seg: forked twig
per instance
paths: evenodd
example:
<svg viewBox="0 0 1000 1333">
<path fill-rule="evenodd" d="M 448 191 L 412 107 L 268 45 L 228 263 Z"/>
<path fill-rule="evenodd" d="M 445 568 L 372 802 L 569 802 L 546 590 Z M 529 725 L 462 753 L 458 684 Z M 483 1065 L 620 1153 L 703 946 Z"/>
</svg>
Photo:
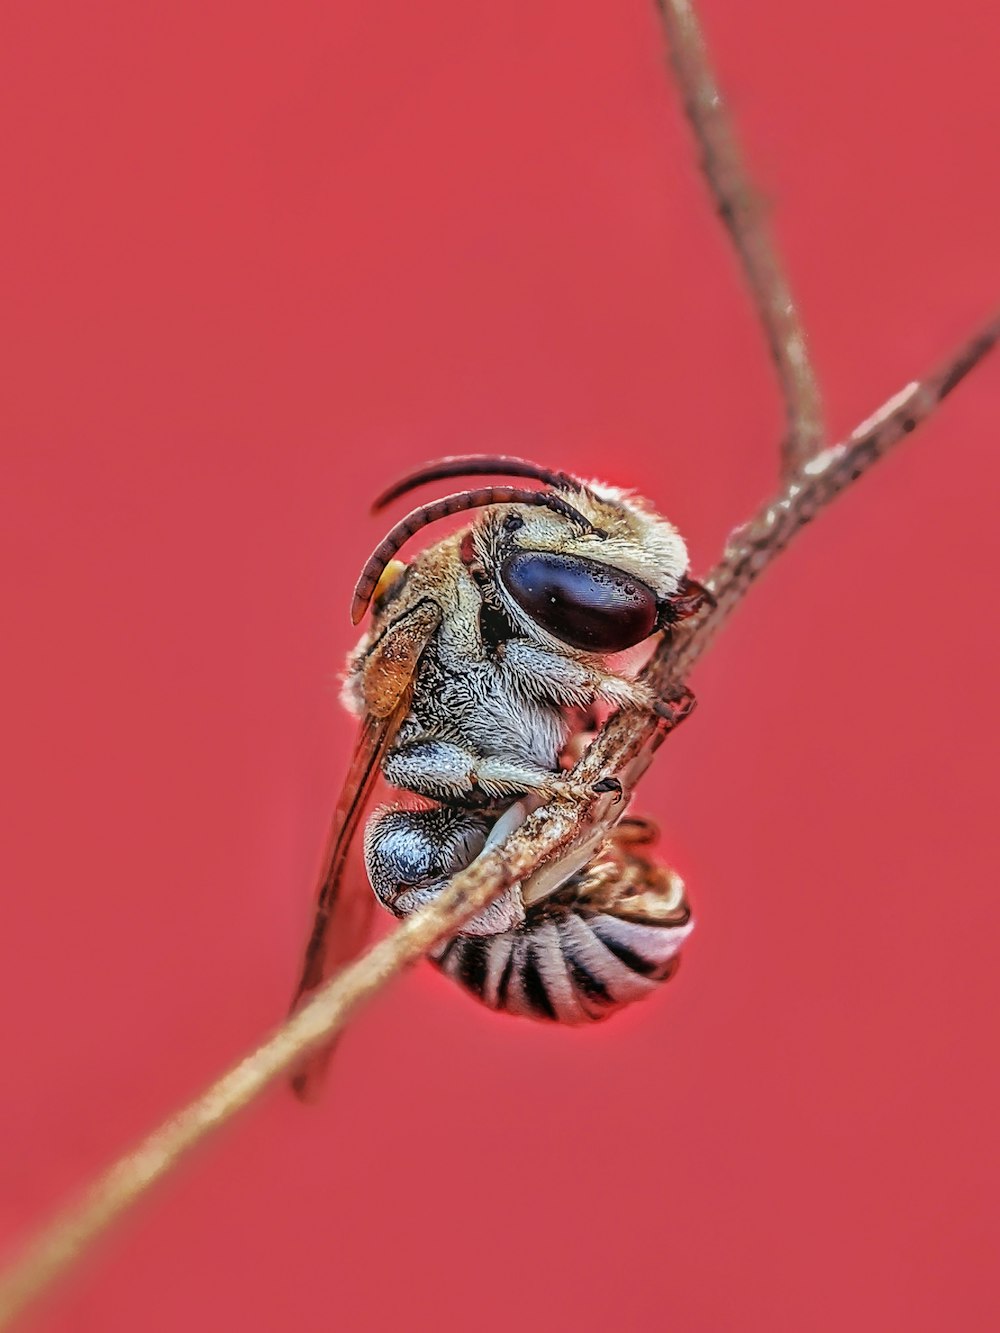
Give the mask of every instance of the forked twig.
<svg viewBox="0 0 1000 1333">
<path fill-rule="evenodd" d="M 671 63 L 688 118 L 701 152 L 701 165 L 707 183 L 739 257 L 773 358 L 784 402 L 787 428 L 781 451 L 783 476 L 789 476 L 825 442 L 821 396 L 808 353 L 805 334 L 776 248 L 770 235 L 763 203 L 744 166 L 738 140 L 714 74 L 700 24 L 689 0 L 656 0 L 666 35 Z"/>
<path fill-rule="evenodd" d="M 0 1282 L 0 1328 L 4 1328 L 91 1247 L 103 1233 L 196 1146 L 343 1028 L 356 1007 L 511 886 L 578 842 L 611 828 L 621 810 L 609 795 L 592 795 L 584 804 L 559 799 L 535 811 L 511 837 L 455 876 L 438 897 L 325 984 L 259 1046 L 113 1166 L 94 1185 L 88 1194 L 41 1232 Z M 750 253 L 763 254 L 781 276 L 768 240 L 744 242 L 754 232 L 753 215 L 736 212 L 727 221 L 741 251 L 773 347 L 777 338 L 786 361 L 789 347 L 801 344 L 802 358 L 786 388 L 790 429 L 797 446 L 784 452 L 792 466 L 783 490 L 732 536 L 720 562 L 705 580 L 717 601 L 662 642 L 644 672 L 662 698 L 678 700 L 676 715 L 666 720 L 638 711 L 623 711 L 610 718 L 578 764 L 574 774 L 583 784 L 617 775 L 630 790 L 661 740 L 685 716 L 684 681 L 717 629 L 755 579 L 805 523 L 932 413 L 937 405 L 1000 339 L 999 315 L 936 372 L 902 390 L 841 444 L 814 452 L 819 433 L 818 400 L 794 312 L 787 304 L 784 325 L 766 312 L 778 289 Z M 658 0 L 676 45 L 678 76 L 684 88 L 715 89 L 689 4 Z M 726 200 L 734 183 L 739 198 L 752 198 L 737 157 L 718 159 L 729 164 L 722 174 L 706 157 L 706 172 L 718 200 Z M 701 145 L 733 142 L 727 126 L 721 140 L 691 114 Z M 721 103 L 716 89 L 709 121 L 718 128 Z"/>
<path fill-rule="evenodd" d="M 683 628 L 671 653 L 671 669 L 676 678 L 684 679 L 719 627 L 753 581 L 804 525 L 907 435 L 914 431 L 1000 341 L 1000 312 L 996 313 L 964 346 L 923 379 L 911 382 L 856 428 L 845 441 L 822 450 L 801 466 L 778 497 L 762 508 L 750 522 L 732 533 L 721 560 L 705 581 L 717 600 L 715 608 L 708 607 L 697 622 Z"/>
</svg>

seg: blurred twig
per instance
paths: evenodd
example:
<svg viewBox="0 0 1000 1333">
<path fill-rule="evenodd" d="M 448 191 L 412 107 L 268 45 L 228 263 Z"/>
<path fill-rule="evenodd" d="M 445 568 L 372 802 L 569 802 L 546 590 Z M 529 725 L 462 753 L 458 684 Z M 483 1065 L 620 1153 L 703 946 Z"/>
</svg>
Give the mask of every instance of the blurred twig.
<svg viewBox="0 0 1000 1333">
<path fill-rule="evenodd" d="M 688 0 L 656 0 L 666 36 L 671 63 L 689 121 L 700 149 L 703 174 L 741 262 L 777 372 L 784 402 L 787 425 L 781 451 L 784 477 L 791 476 L 803 461 L 811 457 L 824 442 L 821 396 L 808 353 L 806 338 L 779 255 L 771 236 L 762 200 L 744 165 L 737 136 L 716 80 L 698 18 Z"/>
</svg>

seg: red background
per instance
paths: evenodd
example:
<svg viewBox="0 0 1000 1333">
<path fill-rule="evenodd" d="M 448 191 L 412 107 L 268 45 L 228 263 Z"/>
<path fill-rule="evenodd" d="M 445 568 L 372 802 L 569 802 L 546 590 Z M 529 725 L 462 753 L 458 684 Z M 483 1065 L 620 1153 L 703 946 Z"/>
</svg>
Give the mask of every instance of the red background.
<svg viewBox="0 0 1000 1333">
<path fill-rule="evenodd" d="M 700 570 L 773 483 L 780 405 L 736 269 L 702 189 L 647 0 L 597 3 L 80 4 L 27 1 L 3 6 L 2 411 L 5 724 L 0 1215 L 7 1250 L 100 1168 L 251 1044 L 283 1014 L 306 931 L 312 876 L 353 729 L 336 704 L 335 675 L 353 638 L 345 609 L 360 562 L 381 533 L 365 501 L 400 469 L 448 451 L 504 448 L 639 488 L 684 528 Z M 553 1031 L 487 1015 L 422 966 L 359 1016 L 321 1108 L 305 1112 L 278 1089 L 157 1193 L 27 1325 L 40 1330 L 321 1329 L 987 1329 L 997 1325 L 997 890 L 992 563 L 1000 450 L 1000 360 L 993 359 L 918 436 L 811 529 L 754 594 L 698 674 L 699 713 L 662 751 L 639 803 L 662 819 L 700 920 L 678 980 L 656 1000 L 594 1033 Z M 973 329 L 1000 294 L 996 5 L 853 0 L 834 6 L 705 0 L 705 21 L 799 292 L 835 430 L 845 430 Z"/>
</svg>

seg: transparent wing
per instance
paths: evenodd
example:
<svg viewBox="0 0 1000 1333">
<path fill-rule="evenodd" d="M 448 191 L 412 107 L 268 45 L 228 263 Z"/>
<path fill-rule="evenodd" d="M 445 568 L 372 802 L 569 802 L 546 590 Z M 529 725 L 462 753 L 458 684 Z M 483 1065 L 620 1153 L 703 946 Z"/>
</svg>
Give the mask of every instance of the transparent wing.
<svg viewBox="0 0 1000 1333">
<path fill-rule="evenodd" d="M 441 611 L 435 602 L 424 601 L 392 622 L 373 647 L 365 664 L 363 684 L 366 708 L 351 761 L 332 819 L 314 920 L 292 1006 L 296 1008 L 330 976 L 360 952 L 368 936 L 375 899 L 364 880 L 344 881 L 344 874 L 350 849 L 383 759 L 408 712 L 419 658 L 440 623 Z M 310 1099 L 317 1088 L 333 1047 L 319 1051 L 293 1076 L 293 1088 L 302 1099 Z"/>
</svg>

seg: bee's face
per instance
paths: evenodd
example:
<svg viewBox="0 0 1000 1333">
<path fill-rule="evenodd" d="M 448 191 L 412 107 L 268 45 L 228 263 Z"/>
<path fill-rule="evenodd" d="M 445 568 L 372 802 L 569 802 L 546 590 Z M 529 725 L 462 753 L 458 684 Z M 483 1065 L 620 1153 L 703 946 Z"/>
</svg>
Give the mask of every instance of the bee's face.
<svg viewBox="0 0 1000 1333">
<path fill-rule="evenodd" d="M 491 592 L 515 625 L 583 653 L 610 654 L 635 646 L 656 631 L 693 610 L 686 579 L 687 553 L 682 539 L 671 525 L 619 492 L 591 490 L 573 497 L 575 505 L 594 526 L 588 531 L 557 513 L 520 506 L 502 506 L 484 515 L 471 534 L 476 563 L 485 572 Z"/>
<path fill-rule="evenodd" d="M 696 610 L 709 594 L 686 577 L 688 559 L 685 544 L 675 528 L 631 495 L 506 455 L 466 455 L 442 459 L 402 478 L 375 500 L 375 510 L 430 480 L 497 472 L 544 481 L 550 489 L 535 492 L 520 486 L 488 485 L 468 489 L 417 508 L 395 525 L 371 555 L 356 586 L 351 618 L 358 624 L 394 555 L 413 535 L 437 519 L 476 507 L 485 512 L 460 542 L 460 559 L 480 584 L 488 603 L 524 634 L 584 653 L 609 654 L 629 648 Z"/>
</svg>

